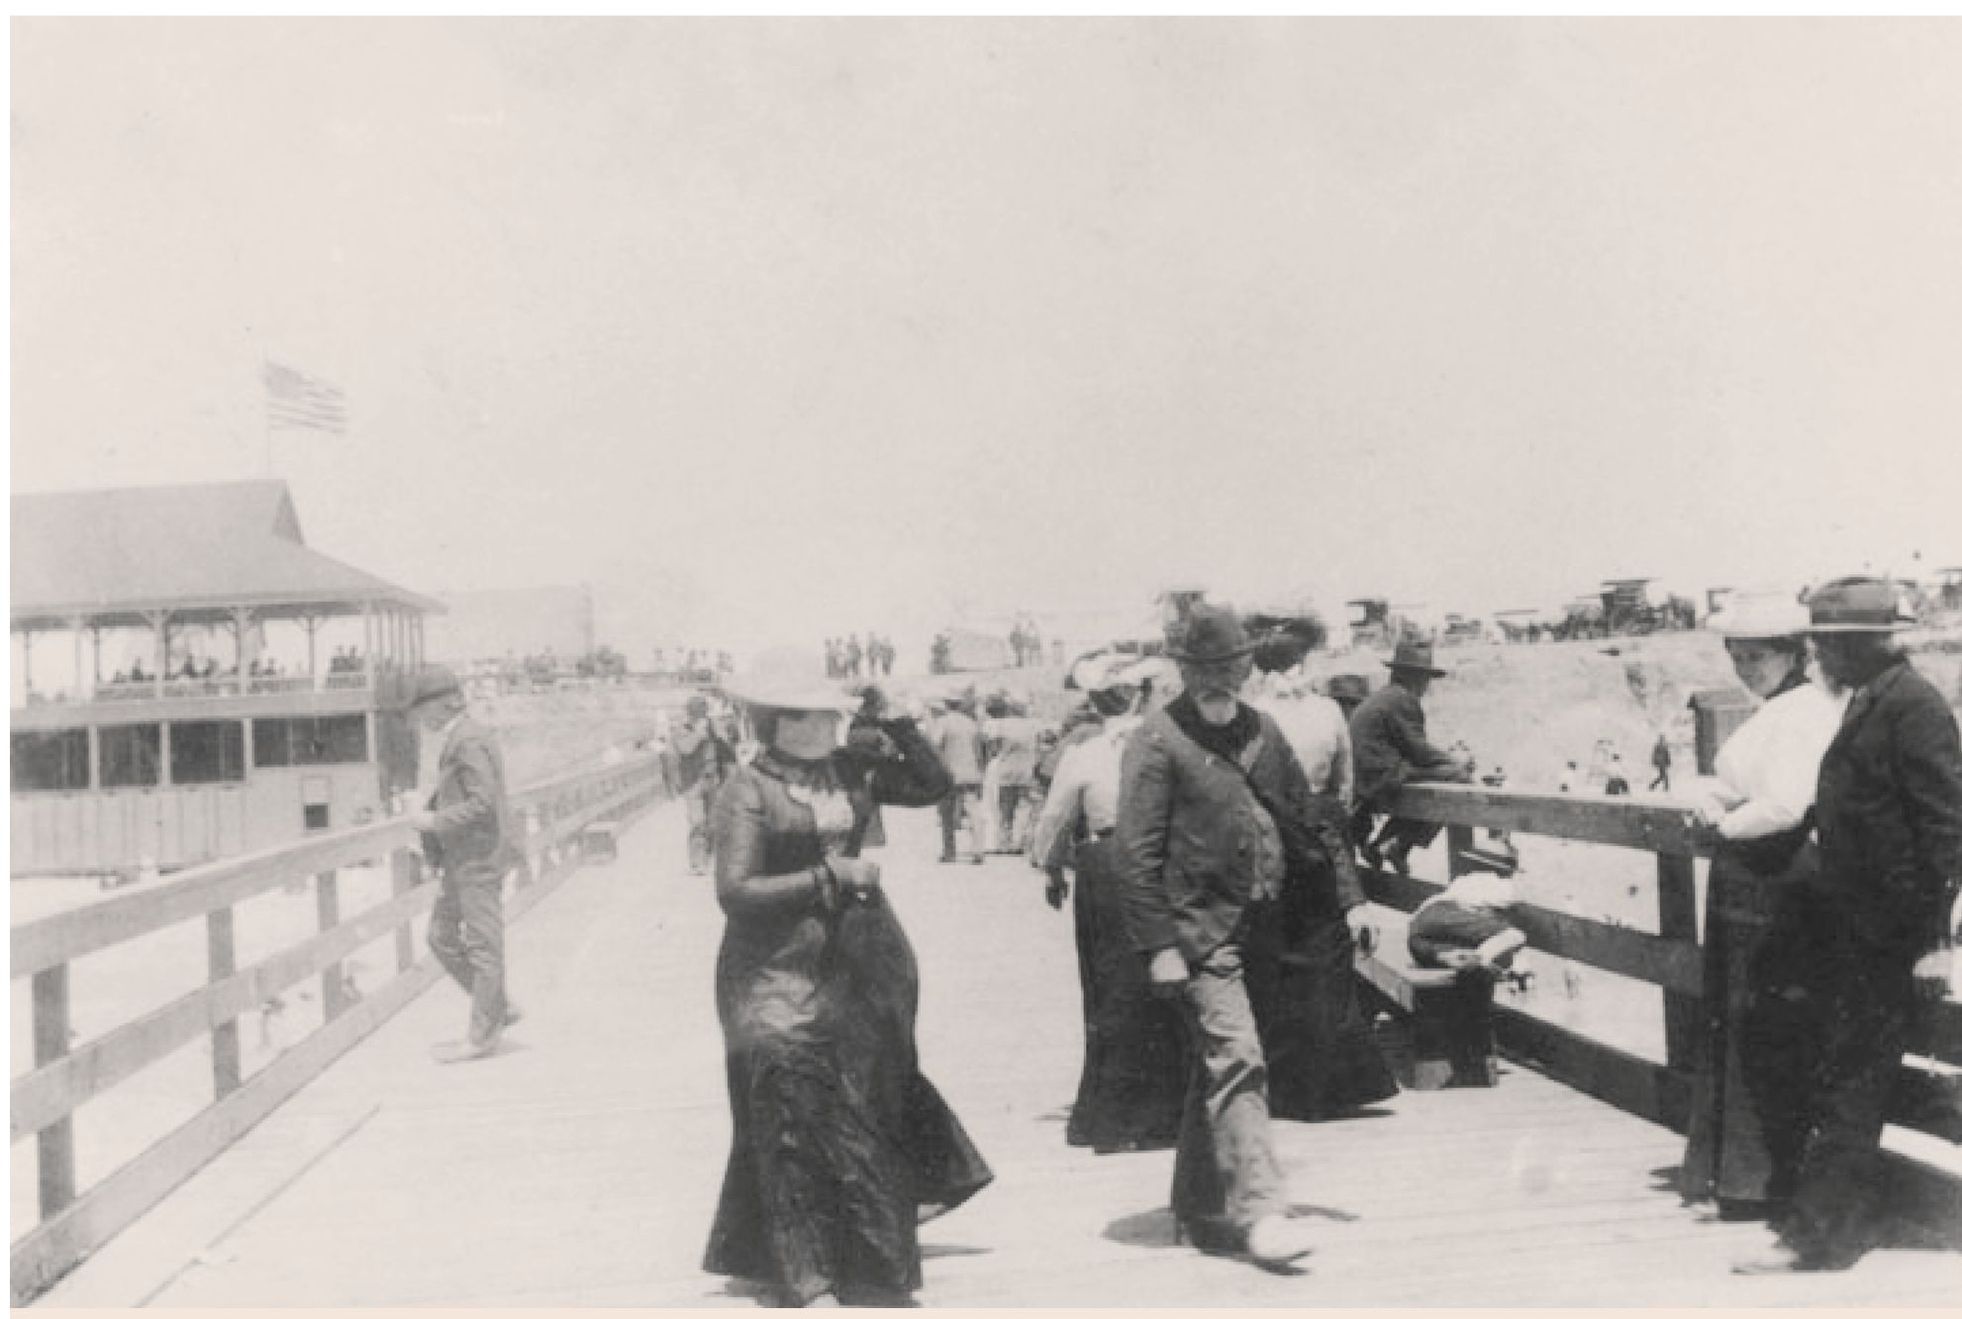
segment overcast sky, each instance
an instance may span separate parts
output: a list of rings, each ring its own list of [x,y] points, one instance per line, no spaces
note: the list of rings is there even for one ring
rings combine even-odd
[[[1187,580],[1235,597],[1377,593],[1447,609],[1554,604],[1622,574],[1692,585],[1792,581],[1857,567],[1962,564],[1962,28],[1954,22],[683,22],[14,20],[12,474],[16,490],[262,476],[269,453],[258,369],[268,354],[346,389],[350,433],[274,432],[269,449],[316,547],[420,590],[593,580],[640,635],[685,634],[742,646],[872,625],[910,634],[966,609],[1147,605],[1153,590]]]

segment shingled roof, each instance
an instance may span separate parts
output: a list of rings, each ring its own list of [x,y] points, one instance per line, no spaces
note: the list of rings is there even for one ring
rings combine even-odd
[[[359,605],[374,603],[440,613],[440,604],[306,547],[289,491],[283,480],[17,494],[12,497],[11,615],[14,621],[160,609],[191,610],[236,606]]]

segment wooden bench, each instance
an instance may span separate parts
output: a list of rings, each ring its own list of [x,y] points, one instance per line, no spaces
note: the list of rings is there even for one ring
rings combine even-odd
[[[1357,954],[1355,966],[1369,1002],[1388,1017],[1390,1034],[1384,1052],[1402,1087],[1422,1091],[1453,1087],[1488,1087],[1496,1085],[1498,1074],[1492,1012],[1493,978],[1415,966],[1400,945]]]

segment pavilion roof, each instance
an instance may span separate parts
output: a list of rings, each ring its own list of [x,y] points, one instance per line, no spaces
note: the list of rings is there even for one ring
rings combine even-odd
[[[239,606],[296,610],[310,606],[358,608],[371,603],[439,613],[442,605],[306,546],[289,490],[282,480],[251,481],[19,494],[12,496],[11,618],[17,623],[45,618],[138,614],[147,610],[212,610]]]

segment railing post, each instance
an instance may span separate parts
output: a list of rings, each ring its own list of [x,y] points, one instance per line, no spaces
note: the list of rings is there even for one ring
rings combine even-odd
[[[214,1097],[221,1099],[240,1087],[242,1076],[238,1020],[234,1018],[214,1027],[212,1031],[212,1054]],[[234,908],[222,907],[207,913],[208,955],[208,979],[212,984],[228,978],[236,972]]]
[[[337,871],[323,871],[315,876],[319,930],[324,934],[340,924]],[[337,961],[323,969],[322,978],[323,1021],[331,1021],[344,1012],[349,1003],[343,976],[343,963]]]
[[[1471,825],[1447,825],[1447,862],[1449,875],[1454,879],[1465,873],[1466,866],[1461,853],[1475,845],[1475,830]]]
[[[48,1065],[67,1055],[70,1026],[69,1007],[69,967],[66,963],[35,973],[32,979],[34,1042],[34,1058],[37,1069]],[[73,1122],[70,1114],[42,1129],[37,1135],[40,1217],[44,1223],[68,1207],[76,1199]]]
[[[390,857],[392,893],[398,897],[416,887],[419,877],[419,864],[415,855],[407,846],[395,850]],[[398,927],[395,933],[395,947],[398,972],[407,972],[415,962],[414,924],[411,919]]]
[[[1697,943],[1697,915],[1693,856],[1663,853],[1657,855],[1658,933],[1662,938]],[[1703,1014],[1699,996],[1664,990],[1666,1060],[1670,1068],[1684,1072],[1694,1067],[1703,1033]]]

